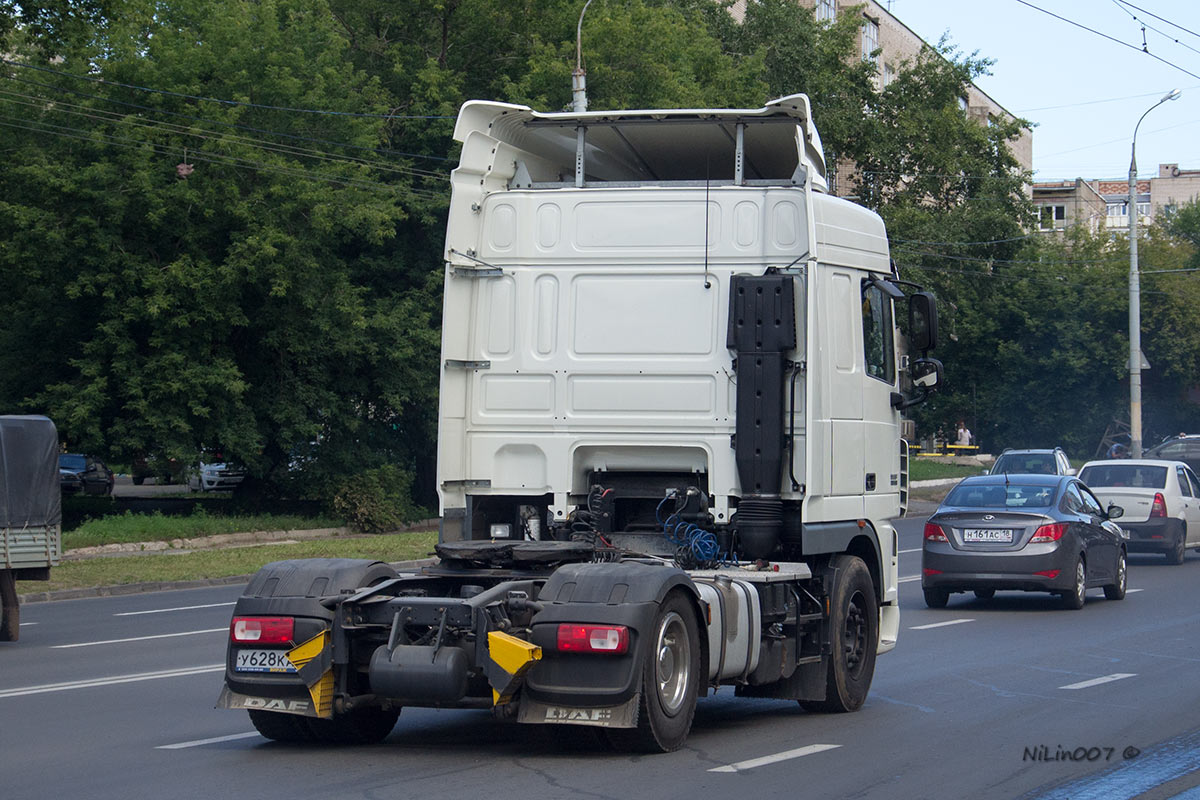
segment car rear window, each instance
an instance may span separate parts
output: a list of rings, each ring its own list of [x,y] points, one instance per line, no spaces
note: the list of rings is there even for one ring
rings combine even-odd
[[[950,492],[943,505],[965,508],[1015,509],[1028,508],[1046,508],[1052,504],[1057,486],[1031,485],[1012,483],[1007,485],[991,484],[959,484]]]
[[[1165,487],[1168,473],[1167,467],[1162,466],[1127,464],[1103,464],[1087,466],[1078,477],[1089,487],[1128,487],[1161,489]]]
[[[69,470],[78,472],[86,470],[86,460],[84,456],[72,455],[59,455],[59,464],[60,468],[64,468]]]
[[[1057,470],[1053,454],[1006,454],[999,458],[992,470],[993,474],[1007,473],[1012,474],[1056,474]]]

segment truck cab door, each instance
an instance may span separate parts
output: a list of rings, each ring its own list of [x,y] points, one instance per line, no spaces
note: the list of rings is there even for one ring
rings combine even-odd
[[[865,442],[863,473],[866,514],[885,516],[895,511],[891,507],[899,490],[899,419],[891,398],[897,390],[897,371],[895,341],[894,298],[902,295],[896,287],[879,279],[863,279],[861,286],[861,320],[863,344],[862,416]]]

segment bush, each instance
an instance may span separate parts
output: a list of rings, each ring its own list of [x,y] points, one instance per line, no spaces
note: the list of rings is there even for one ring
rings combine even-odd
[[[417,518],[420,513],[411,500],[412,473],[394,465],[387,465],[360,473],[342,483],[334,495],[332,503],[334,511],[360,530],[373,533],[396,530],[404,524]]]

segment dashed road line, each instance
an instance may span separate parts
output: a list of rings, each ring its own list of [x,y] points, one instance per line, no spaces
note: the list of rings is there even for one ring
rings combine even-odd
[[[92,646],[171,638],[220,632],[226,634],[229,630],[228,626],[219,628],[199,630],[128,638],[88,642],[54,646],[50,649],[67,649]]]
[[[966,623],[973,622],[974,618],[959,618],[951,620],[923,625],[910,627],[909,630],[924,630],[949,626]]]
[[[917,581],[921,579],[921,575],[912,576],[904,577],[898,579],[898,583],[905,583],[910,582]]]
[[[923,548],[916,548],[901,550],[898,552],[901,554],[916,552],[920,552]]]
[[[1060,689],[1071,690],[1077,690],[1087,688],[1137,676],[1133,673],[1117,673],[1113,674],[1068,685],[1059,687]]]
[[[30,686],[4,690],[0,690],[0,698],[18,697],[46,693],[98,687],[160,679],[188,676],[207,673],[219,672],[225,669],[225,664],[214,664],[154,672],[112,676],[87,680]]]
[[[242,733],[191,741],[159,746],[154,749],[171,750],[176,750],[189,748],[256,737],[261,738],[261,734],[256,731]]]
[[[806,756],[834,749],[840,748],[842,745],[832,744],[816,744],[758,758],[743,761],[720,767],[709,769],[708,772],[731,773],[736,773],[779,762]]]
[[[213,608],[234,606],[236,601],[232,602],[227,602],[160,609],[147,610],[130,612],[115,613],[113,616],[119,617],[143,615]]]

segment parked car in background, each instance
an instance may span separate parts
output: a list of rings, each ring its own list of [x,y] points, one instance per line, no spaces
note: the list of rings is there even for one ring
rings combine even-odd
[[[1194,471],[1184,462],[1158,459],[1118,459],[1087,462],[1080,472],[1080,477],[1102,501],[1119,504],[1126,510],[1120,524],[1129,534],[1128,548],[1129,552],[1148,552],[1163,553],[1170,564],[1182,564],[1187,548],[1200,548],[1200,484]]]
[[[80,454],[59,454],[60,489],[65,493],[83,493],[97,495],[107,495],[112,493],[115,480],[114,473],[99,459],[92,456]]]
[[[989,599],[999,590],[1052,592],[1061,595],[1067,608],[1082,609],[1087,588],[1103,587],[1106,597],[1119,600],[1125,596],[1127,580],[1126,539],[1122,529],[1112,521],[1124,512],[1118,505],[1106,507],[1080,480],[1068,475],[1009,474],[966,477],[951,491],[924,527],[922,555],[922,586],[926,603],[931,608],[945,607],[952,593],[973,591],[978,598]]]
[[[153,455],[135,457],[131,465],[131,480],[136,485],[142,485],[147,478],[152,478],[158,484],[185,483],[184,464],[173,458],[165,458]]]
[[[1062,448],[1057,447],[1050,449],[1006,449],[997,459],[988,474],[1033,474],[1074,475],[1075,471],[1071,466],[1068,458]]]
[[[246,474],[244,469],[238,466],[223,461],[214,463],[200,462],[198,470],[188,478],[189,488],[203,492],[215,490],[232,489],[242,482]]]
[[[1143,458],[1185,462],[1195,473],[1200,474],[1200,435],[1179,434],[1143,451]]]

